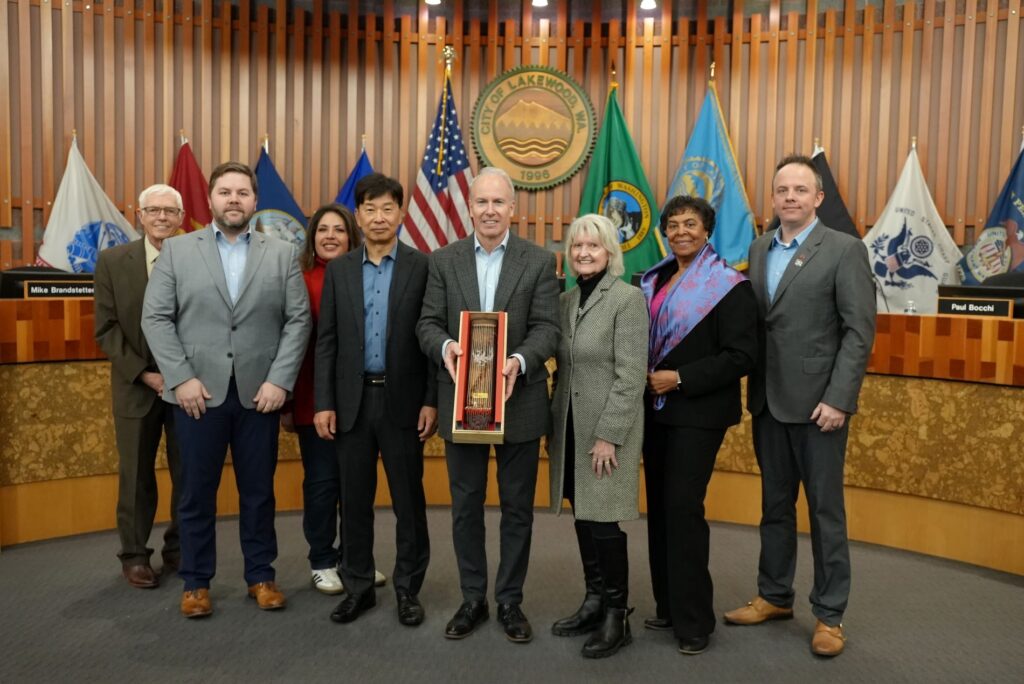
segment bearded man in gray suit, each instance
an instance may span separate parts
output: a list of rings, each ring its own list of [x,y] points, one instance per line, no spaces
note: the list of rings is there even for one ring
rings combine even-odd
[[[494,588],[499,618],[508,640],[521,643],[532,640],[532,629],[520,607],[529,558],[540,439],[546,428],[549,409],[546,361],[556,353],[560,333],[558,289],[554,254],[510,233],[510,226],[515,207],[513,184],[506,171],[488,166],[474,179],[470,189],[470,212],[476,233],[431,254],[422,314],[416,331],[424,353],[443,362],[438,374],[439,431],[444,440],[452,500],[453,536],[464,602],[446,628],[445,637],[458,640],[471,634],[488,616],[484,517],[489,445],[457,444],[451,440],[456,358],[466,352],[457,343],[461,311],[506,311],[508,356],[501,370],[506,379],[505,443],[496,447],[498,489],[501,506],[501,555]]]
[[[850,417],[855,411],[875,333],[875,292],[866,249],[861,241],[820,224],[815,211],[824,198],[821,179],[808,157],[791,155],[779,163],[773,183],[773,203],[781,227],[758,238],[750,248],[750,277],[759,305],[760,359],[748,383],[748,407],[753,417],[754,448],[762,475],[761,552],[758,579],[758,596],[745,606],[724,614],[728,623],[746,625],[793,617],[793,583],[796,560],[796,502],[800,483],[804,485],[809,507],[815,582],[809,598],[817,621],[811,645],[814,654],[833,657],[843,651],[845,639],[841,623],[849,596],[850,566],[844,502],[843,473]]]
[[[256,208],[257,180],[251,168],[231,161],[218,166],[209,177],[209,200],[214,223],[201,230],[166,241],[148,284],[141,325],[164,379],[164,400],[175,405],[175,426],[181,454],[181,490],[178,514],[181,540],[182,614],[193,619],[213,612],[208,590],[216,568],[216,496],[229,444],[239,497],[239,524],[248,593],[264,611],[283,608],[286,600],[276,585],[273,564],[277,554],[273,482],[277,459],[279,411],[298,374],[311,330],[308,296],[292,245],[252,230],[249,222]]]

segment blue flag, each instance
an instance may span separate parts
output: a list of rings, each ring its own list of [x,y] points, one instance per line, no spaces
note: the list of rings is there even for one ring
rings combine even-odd
[[[710,83],[704,103],[678,169],[668,191],[666,200],[679,195],[699,196],[709,202],[716,212],[715,229],[710,239],[713,249],[733,267],[742,270],[747,267],[749,246],[756,236],[755,224],[721,110],[714,84]]]
[[[977,284],[994,275],[1009,272],[1024,272],[1024,148],[1022,148],[1005,184],[997,198],[984,229],[977,238],[975,245],[959,262],[958,267],[963,284]]]
[[[364,177],[374,172],[365,149],[365,147],[347,179],[335,198],[336,203],[344,205],[354,212],[355,210],[355,187],[358,181]]]
[[[294,244],[304,243],[306,218],[274,166],[266,149],[262,148],[255,170],[258,184],[258,200],[255,214],[250,221],[253,230],[265,233]]]

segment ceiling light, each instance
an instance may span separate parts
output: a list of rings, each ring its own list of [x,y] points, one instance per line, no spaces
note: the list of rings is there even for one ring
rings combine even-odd
[[[652,10],[657,9],[657,5],[656,0],[642,0],[640,7],[641,10]]]
[[[533,7],[547,7],[548,5],[548,1],[546,0],[532,0],[532,3],[531,3]]]

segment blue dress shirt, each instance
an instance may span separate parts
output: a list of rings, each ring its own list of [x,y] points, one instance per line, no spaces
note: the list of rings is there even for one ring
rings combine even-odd
[[[773,303],[777,287],[792,258],[797,252],[802,243],[818,223],[818,219],[816,219],[804,229],[787,244],[781,241],[782,227],[776,231],[768,250],[766,262],[766,280],[768,301]]]
[[[384,374],[386,366],[386,342],[389,296],[397,250],[397,240],[391,251],[382,257],[378,265],[368,259],[366,248],[363,248],[362,271],[364,310],[364,372],[371,374]]]
[[[219,252],[229,294],[233,305],[237,300],[240,283],[245,270],[251,237],[251,226],[247,226],[246,230],[238,236],[233,243],[228,240],[214,221],[213,225],[215,240]]]

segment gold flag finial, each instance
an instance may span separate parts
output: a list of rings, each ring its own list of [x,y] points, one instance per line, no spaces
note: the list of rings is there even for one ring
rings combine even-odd
[[[911,141],[912,149],[916,150],[917,142],[917,136],[912,136]]]
[[[616,64],[613,59],[610,66],[610,73],[611,77],[610,86],[612,88],[618,88]]]
[[[815,149],[820,147],[820,137],[814,137],[813,140],[813,145]]]
[[[450,69],[456,57],[456,53],[455,48],[451,45],[445,45],[442,50],[442,56],[445,62],[446,68]]]
[[[716,62],[712,61],[709,68],[710,69],[709,74],[710,74],[709,79],[712,83],[715,81],[715,74]]]

